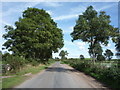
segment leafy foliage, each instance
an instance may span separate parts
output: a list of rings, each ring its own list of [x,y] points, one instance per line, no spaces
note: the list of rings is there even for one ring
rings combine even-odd
[[[16,56],[8,54],[9,53],[7,53],[3,55],[2,58],[3,61],[6,66],[8,63],[12,70],[11,71],[11,72],[15,72],[19,70],[25,65],[26,61],[24,57],[21,57],[16,55]],[[4,69],[6,67],[3,67],[4,70],[3,71],[3,73],[6,73],[6,69]]]
[[[63,50],[59,53],[59,57],[60,55],[61,59],[64,59],[66,55],[67,56],[68,56],[68,52]]]
[[[107,49],[104,54],[108,60],[111,60],[113,55],[112,51],[108,49]]]
[[[97,54],[98,56],[99,54],[98,55],[99,51],[101,56],[102,50],[100,45],[102,45],[100,44],[107,45],[108,43],[109,38],[112,38],[113,41],[117,40],[116,39],[117,34],[118,36],[118,28],[115,28],[111,25],[110,24],[111,20],[110,22],[110,17],[109,15],[105,15],[107,14],[103,11],[102,11],[98,14],[99,13],[95,10],[94,9],[92,6],[89,6],[85,12],[83,12],[83,15],[79,15],[79,17],[77,21],[76,20],[76,25],[74,27],[74,31],[71,33],[72,39],[73,37],[72,41],[77,40],[82,40],[84,42],[88,42],[89,44],[89,52],[91,57],[95,60],[97,58]],[[97,53],[97,48],[99,48],[98,51]]]
[[[39,58],[41,60],[47,60],[52,57],[52,52],[57,52],[59,48],[62,48],[63,46],[63,37],[62,30],[58,28],[57,29],[57,25],[46,11],[42,9],[33,8],[29,8],[23,12],[23,17],[19,18],[19,20],[15,22],[15,24],[16,28],[14,29],[13,27],[9,26],[5,26],[7,33],[3,35],[3,39],[4,37],[7,41],[2,45],[8,50],[13,52],[13,54],[25,57],[26,58]]]
[[[100,61],[104,61],[105,59],[106,58],[102,55],[100,53],[97,57],[97,60]]]
[[[117,39],[116,46],[115,44],[117,52],[116,54],[119,58],[120,56],[120,34],[119,37]]]
[[[84,57],[84,55],[80,55],[80,59],[82,60],[86,59]]]

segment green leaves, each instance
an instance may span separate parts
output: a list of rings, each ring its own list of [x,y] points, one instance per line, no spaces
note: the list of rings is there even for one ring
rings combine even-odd
[[[112,51],[108,49],[107,49],[104,54],[108,60],[112,60],[111,59],[113,55]]]
[[[118,36],[117,41],[115,46],[116,46],[117,53],[116,54],[119,59],[120,57],[120,36]]]
[[[67,57],[69,53],[66,51],[62,50],[59,54],[59,57],[60,55],[61,59],[64,59],[66,55]]]
[[[47,59],[51,57],[52,56],[52,52],[54,52],[58,51],[58,49],[63,47],[63,37],[62,30],[58,28],[57,29],[57,25],[46,11],[42,9],[33,8],[29,8],[23,12],[23,17],[19,18],[19,19],[16,23],[15,21],[16,29],[11,28],[13,27],[7,26],[5,27],[8,32],[2,36],[6,39],[10,39],[9,40],[5,42],[6,43],[2,45],[4,46],[8,48],[9,48],[9,50],[14,52],[14,54],[24,55],[27,58],[31,57],[32,58]]]
[[[107,13],[103,11],[100,12],[100,14],[96,13],[98,12],[94,10],[92,6],[89,6],[85,12],[83,12],[83,15],[79,15],[79,17],[77,21],[76,22],[76,26],[75,24],[74,30],[71,34],[72,39],[73,37],[72,41],[77,40],[81,40],[85,42],[88,42],[90,45],[89,52],[91,56],[92,54],[92,57],[96,57],[96,53],[95,55],[97,49],[95,48],[98,48],[98,46],[95,45],[99,44],[99,50],[102,52],[102,49],[100,50],[101,47],[100,44],[107,45],[108,43],[108,41],[111,37],[112,39],[115,43],[116,38],[118,35],[118,28],[115,28],[111,25],[110,24],[111,20],[110,22],[110,16],[105,14]]]

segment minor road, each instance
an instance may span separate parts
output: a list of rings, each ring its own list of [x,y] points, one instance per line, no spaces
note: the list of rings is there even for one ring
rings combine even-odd
[[[57,62],[44,71],[38,74],[30,79],[26,81],[20,85],[14,88],[104,88],[106,90],[107,88],[102,85],[102,84],[98,82],[93,78],[84,74],[84,73],[74,70],[73,68],[65,64],[60,64],[60,62]]]

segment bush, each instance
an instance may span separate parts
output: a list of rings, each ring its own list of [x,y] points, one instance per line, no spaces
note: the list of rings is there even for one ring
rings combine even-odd
[[[97,58],[98,61],[104,61],[105,59],[106,58],[102,55],[98,55]]]
[[[36,66],[39,65],[38,61],[36,60],[32,60],[31,64],[32,66]]]
[[[11,68],[12,71],[15,72],[25,65],[25,60],[26,62],[25,58],[18,56],[9,55],[5,57],[4,56],[3,60],[5,64],[5,65],[9,64]],[[3,68],[4,68],[4,67],[3,66]],[[5,72],[6,72],[6,71],[5,70]],[[3,71],[3,73],[4,73],[4,72]]]
[[[91,75],[91,76],[96,78],[98,80],[104,83],[110,87],[113,88],[120,88],[120,85],[118,85],[120,82],[120,69],[117,67],[111,66],[113,67],[108,68],[104,67],[99,66],[101,65],[90,63],[89,61],[85,61],[73,60],[68,60],[70,61],[67,60],[63,62],[66,63],[70,65],[76,69],[80,71],[84,72],[89,75]],[[101,60],[103,60],[102,58]]]
[[[84,57],[84,55],[80,55],[80,59],[82,60],[86,59]]]

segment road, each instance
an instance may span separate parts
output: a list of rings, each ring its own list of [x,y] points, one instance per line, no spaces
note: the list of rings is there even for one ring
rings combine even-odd
[[[94,79],[94,78],[91,77],[86,75],[83,73],[75,70],[71,67],[65,64],[60,64],[60,62],[57,62],[51,66],[47,69],[41,72],[35,76],[28,80],[16,87],[14,88],[105,88],[103,89],[107,88],[105,87]]]

